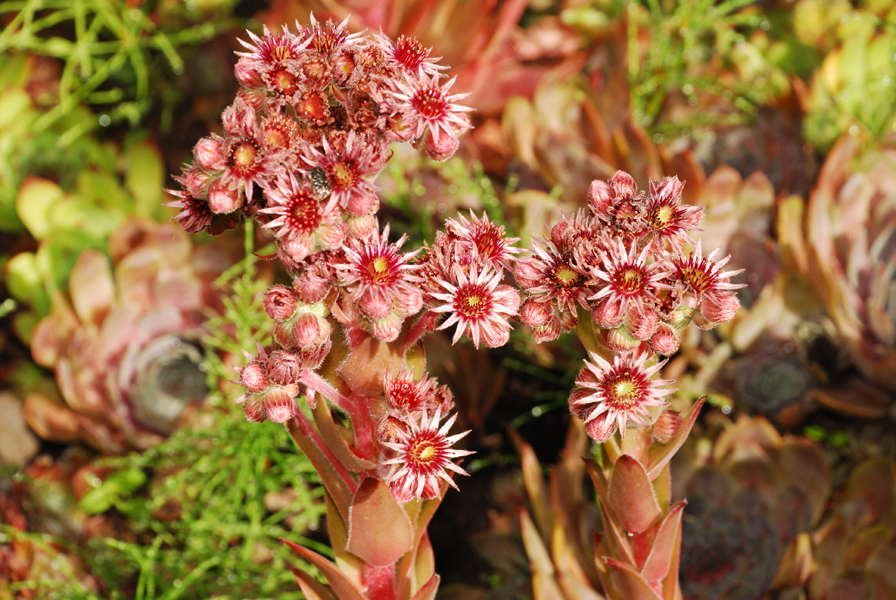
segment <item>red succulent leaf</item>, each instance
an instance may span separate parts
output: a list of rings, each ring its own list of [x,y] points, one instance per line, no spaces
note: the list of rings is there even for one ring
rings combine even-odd
[[[329,583],[338,600],[366,600],[364,594],[341,572],[337,566],[321,555],[311,550],[297,545],[285,539],[280,539],[304,559],[319,569]]]
[[[608,594],[612,600],[663,600],[657,592],[631,565],[607,557],[605,560],[612,585],[615,593]]]
[[[670,567],[677,557],[680,550],[681,527],[683,512],[686,502],[682,501],[675,506],[664,519],[658,530],[650,553],[640,572],[648,582],[657,582],[663,580],[670,571]]]
[[[655,479],[682,445],[688,436],[695,422],[701,408],[705,402],[707,396],[702,396],[682,417],[682,423],[677,435],[669,444],[658,444],[652,447],[657,449],[655,453],[651,452],[649,467],[647,473],[650,480]]]
[[[422,586],[410,600],[434,600],[440,582],[440,578],[437,574],[433,574],[423,587]]]
[[[365,338],[349,355],[345,362],[338,370],[340,374],[356,396],[372,396],[382,393],[382,374],[388,371],[399,372],[404,366],[404,361],[402,355],[403,345],[403,336],[399,335],[398,339],[393,342],[388,343],[369,337]]]
[[[287,563],[287,567],[292,571],[302,592],[308,600],[338,600],[329,588],[307,573]]]
[[[413,547],[413,534],[411,524],[407,514],[395,500],[388,486],[376,479],[367,478],[361,484],[353,499],[349,514],[349,535],[347,549],[371,565],[380,566],[392,565]]]
[[[632,533],[639,534],[645,531],[660,518],[662,514],[646,471],[643,466],[631,457],[624,455],[615,462],[609,485],[609,497],[610,505],[625,529]]]

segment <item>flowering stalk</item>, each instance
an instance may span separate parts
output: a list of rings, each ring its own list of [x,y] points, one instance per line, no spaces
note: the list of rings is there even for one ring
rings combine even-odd
[[[687,436],[704,401],[700,399],[684,416],[664,409],[673,382],[657,378],[669,355],[677,351],[683,329],[693,322],[706,330],[732,319],[739,306],[735,290],[742,286],[729,280],[740,271],[721,271],[729,258],[714,261],[718,249],[703,257],[701,243],[690,238],[702,218],[702,209],[681,204],[682,183],[675,176],[651,183],[648,193],[638,191],[631,175],[619,170],[607,182],[593,181],[588,194],[588,207],[552,226],[549,240],[541,240],[533,249],[533,255],[516,262],[516,279],[527,293],[519,315],[539,342],[553,340],[562,332],[575,329],[589,355],[568,400],[572,414],[582,420],[587,435],[604,446],[602,465],[590,459],[587,466],[598,493],[604,530],[593,549],[597,572],[587,565],[570,570],[567,555],[583,556],[567,514],[575,508],[550,508],[538,470],[533,454],[518,440],[540,536],[526,514],[523,520],[524,538],[534,566],[536,597],[592,597],[580,590],[597,584],[589,574],[597,575],[605,594],[614,599],[669,599],[682,597],[677,576],[684,502],[670,507],[669,461]],[[568,478],[576,471],[566,463],[554,478]],[[550,540],[558,574],[548,558],[546,542]],[[551,512],[567,513],[565,519],[550,519]],[[563,495],[558,487],[553,500]]]
[[[276,237],[277,256],[291,276],[291,285],[273,285],[264,298],[265,311],[275,322],[273,346],[248,356],[239,378],[247,392],[238,399],[248,420],[282,422],[320,474],[326,490],[327,518],[336,564],[308,549],[291,546],[327,578],[326,586],[304,572],[293,570],[303,591],[309,598],[390,600],[434,598],[438,584],[426,528],[448,486],[458,488],[452,477],[467,474],[455,460],[471,453],[452,447],[469,432],[451,435],[453,402],[450,390],[426,374],[422,335],[457,324],[454,341],[466,334],[476,345],[503,346],[520,303],[518,291],[500,283],[516,252],[501,227],[473,215],[449,221],[432,246],[407,252],[406,237],[390,242],[388,224],[380,231],[375,179],[391,157],[391,142],[412,142],[435,160],[447,160],[458,147],[458,136],[470,128],[467,109],[455,103],[464,96],[449,93],[453,80],[442,84],[441,69],[418,41],[401,36],[396,43],[381,35],[348,34],[345,24],[319,23],[312,17],[309,27],[251,36],[235,68],[242,89],[223,115],[224,134],[203,138],[194,147],[194,163],[185,167],[172,206],[181,210],[175,218],[186,231],[215,234],[253,218]]]

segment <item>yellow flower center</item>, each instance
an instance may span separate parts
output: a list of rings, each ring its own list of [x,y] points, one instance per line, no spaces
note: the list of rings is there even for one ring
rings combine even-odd
[[[435,458],[438,452],[438,448],[430,441],[423,441],[416,446],[413,453],[413,457],[416,462],[425,463],[429,462]]]

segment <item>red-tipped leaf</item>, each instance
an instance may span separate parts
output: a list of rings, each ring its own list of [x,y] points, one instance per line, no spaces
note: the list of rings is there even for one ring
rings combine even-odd
[[[655,479],[660,473],[663,468],[671,459],[678,450],[683,444],[690,432],[697,418],[699,412],[706,400],[706,395],[698,400],[682,418],[682,423],[677,435],[670,444],[664,445],[655,445],[658,451],[650,453],[650,462],[647,474],[650,480]]]
[[[651,551],[642,569],[641,573],[648,582],[657,582],[663,580],[669,572],[674,557],[678,551],[680,544],[680,535],[683,512],[686,502],[682,500],[673,508],[665,518],[659,528]]]
[[[619,596],[611,595],[611,600],[663,600],[660,596],[643,577],[631,566],[611,558],[606,558],[605,560],[611,582]]]
[[[363,593],[331,562],[321,555],[309,549],[299,546],[282,538],[281,540],[308,562],[317,567],[328,581],[333,592],[339,600],[366,600]]]

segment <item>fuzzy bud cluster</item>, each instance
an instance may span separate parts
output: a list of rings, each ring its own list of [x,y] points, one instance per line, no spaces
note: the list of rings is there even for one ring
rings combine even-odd
[[[682,332],[691,322],[708,329],[731,320],[739,307],[735,290],[743,286],[729,281],[741,271],[721,271],[729,257],[714,261],[718,249],[703,257],[701,243],[692,241],[689,233],[699,228],[703,209],[682,204],[683,183],[673,176],[651,183],[647,192],[639,190],[630,174],[618,170],[607,182],[594,181],[589,188],[587,208],[551,226],[550,238],[535,243],[532,256],[516,261],[515,277],[526,294],[519,318],[531,328],[536,341],[549,341],[578,326],[581,313],[589,313],[597,341],[614,360],[613,364],[593,352],[580,380],[570,396],[571,411],[585,420],[589,435],[603,442],[618,429],[623,436],[629,419],[645,427],[655,422],[663,405],[662,396],[671,392],[651,377],[664,364],[654,355],[669,356],[678,350]]]
[[[449,94],[454,79],[443,84],[441,69],[417,40],[403,36],[395,43],[383,35],[348,34],[347,23],[319,23],[312,17],[310,26],[274,33],[265,29],[261,36],[251,33],[234,71],[242,87],[235,100],[223,113],[224,134],[205,137],[194,146],[194,162],[184,168],[176,201],[168,205],[182,210],[175,219],[190,233],[206,231],[214,235],[236,226],[242,217],[255,218],[277,235],[279,257],[292,269],[318,250],[337,250],[351,238],[365,238],[376,229],[375,216],[379,203],[374,180],[390,159],[389,143],[396,141],[415,143],[438,161],[452,156],[458,145],[458,136],[471,127],[466,108],[455,103],[465,95]]]

